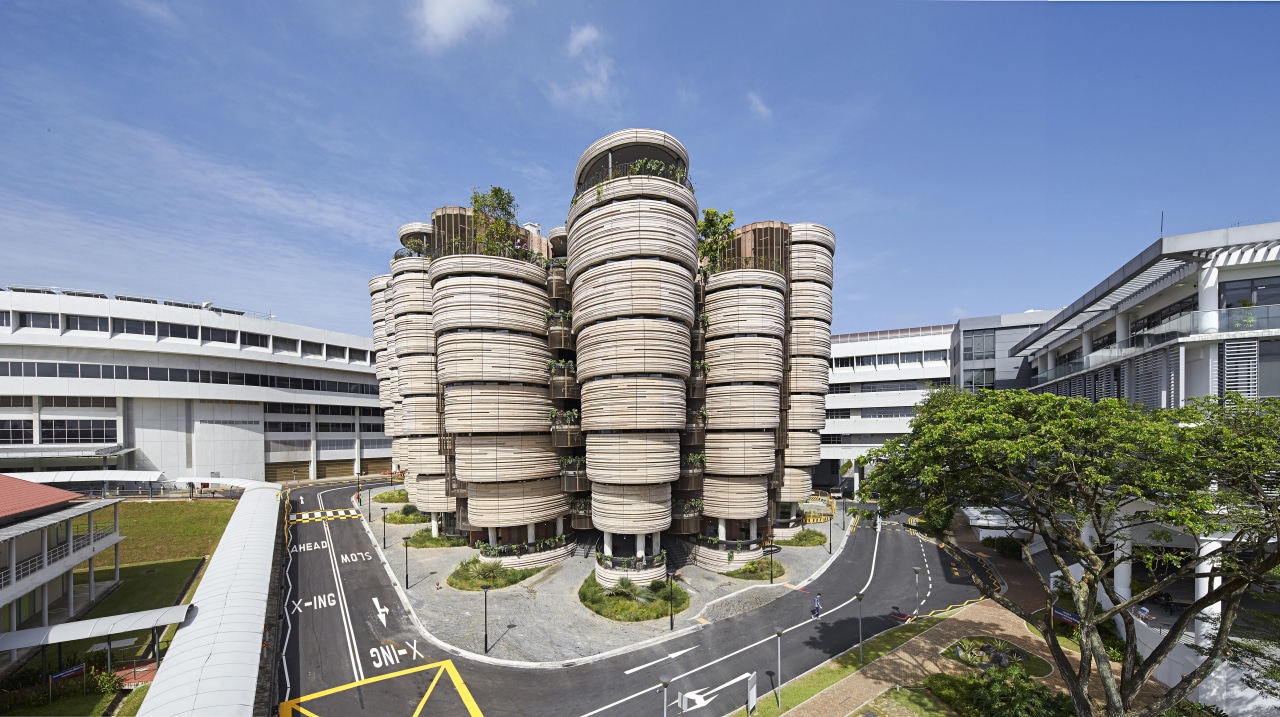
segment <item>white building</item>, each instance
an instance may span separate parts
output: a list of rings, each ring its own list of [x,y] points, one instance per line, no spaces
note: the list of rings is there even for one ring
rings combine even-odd
[[[266,317],[202,304],[44,288],[5,287],[0,292],[0,472],[119,469],[163,471],[168,479],[195,478],[289,479],[375,472],[390,469],[390,439],[384,435],[371,338],[282,323]]]
[[[949,384],[950,370],[948,355],[954,324],[848,334],[833,335],[829,393],[826,397],[826,421],[821,438],[822,467],[818,476],[829,475],[847,460],[853,460],[890,439],[908,433],[915,406],[933,386]],[[861,482],[857,469],[850,474],[856,484]]]

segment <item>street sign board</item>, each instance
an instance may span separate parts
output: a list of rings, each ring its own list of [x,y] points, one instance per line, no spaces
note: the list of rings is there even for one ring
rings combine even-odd
[[[74,676],[80,675],[85,669],[85,664],[81,662],[81,664],[65,669],[50,676],[50,680],[53,682],[57,682]]]
[[[1057,619],[1070,624],[1074,626],[1078,626],[1080,622],[1080,616],[1073,612],[1057,606],[1053,606],[1053,616]]]
[[[747,683],[747,710],[749,715],[756,708],[757,698],[757,672],[752,672],[748,678]]]

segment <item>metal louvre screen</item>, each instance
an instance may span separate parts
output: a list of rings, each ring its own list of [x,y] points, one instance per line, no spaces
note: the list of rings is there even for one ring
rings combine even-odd
[[[1223,348],[1221,365],[1222,377],[1222,392],[1238,392],[1245,397],[1256,398],[1258,381],[1258,341],[1227,341],[1222,344]]]
[[[1153,352],[1138,357],[1133,361],[1134,381],[1134,401],[1150,408],[1161,408],[1161,393],[1163,352]]]

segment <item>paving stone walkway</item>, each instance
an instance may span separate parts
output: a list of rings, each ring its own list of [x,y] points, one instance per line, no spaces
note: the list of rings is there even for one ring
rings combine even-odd
[[[531,662],[558,662],[584,658],[671,634],[670,620],[660,619],[637,623],[619,623],[600,616],[583,606],[576,595],[581,584],[594,569],[594,555],[584,556],[580,553],[516,585],[488,591],[490,657]],[[469,547],[408,550],[410,602],[426,630],[445,643],[476,653],[484,652],[483,593],[455,590],[445,580],[460,562],[478,554]],[[690,565],[679,569],[680,583],[690,595],[690,607],[675,616],[674,630],[723,619],[754,609],[781,596],[830,559],[826,545],[807,548],[786,547],[778,557],[788,572],[774,583],[731,578]],[[381,508],[397,511],[401,504],[369,502],[361,508],[377,542],[381,543],[385,526],[386,546],[383,551],[398,583],[405,584],[405,557],[402,538],[427,526],[383,524]],[[837,550],[845,536],[836,524]],[[339,507],[349,506],[349,495]],[[369,523],[370,505],[374,516]]]

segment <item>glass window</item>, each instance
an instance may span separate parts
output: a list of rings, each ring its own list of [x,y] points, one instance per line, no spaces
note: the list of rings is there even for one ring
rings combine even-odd
[[[267,421],[264,428],[268,432],[297,433],[310,433],[311,427],[309,422],[287,422]]]
[[[270,337],[266,335],[243,331],[239,333],[241,346],[268,348],[270,344]]]
[[[156,322],[128,319],[120,319],[112,318],[112,332],[116,334],[156,335]]]
[[[1280,341],[1260,341],[1259,346],[1258,385],[1258,397],[1280,397]]]
[[[384,430],[384,423],[366,423],[362,422],[360,425],[360,431],[363,433],[382,433]]]
[[[829,385],[829,393],[834,394],[850,394],[851,384],[845,383],[834,383]]]
[[[19,327],[26,328],[46,328],[59,329],[59,316],[56,314],[21,312],[18,315],[19,323]]]
[[[79,378],[79,364],[72,364],[64,363],[58,365],[58,373],[59,377],[64,377]]]
[[[310,406],[303,404],[281,403],[267,403],[265,406],[265,413],[270,414],[285,414],[310,415]]]
[[[935,351],[928,351],[924,352],[924,362],[945,362],[947,359],[947,351],[943,350],[937,350]]]
[[[860,391],[866,393],[917,390],[918,386],[916,381],[882,381],[878,382],[865,382],[861,384]]]
[[[149,371],[148,367],[131,366],[127,367],[126,374],[129,380],[149,380]]]
[[[229,343],[234,345],[237,341],[237,331],[207,327],[201,328],[201,336],[203,341],[208,342]]]
[[[350,416],[355,416],[355,407],[351,406],[322,406],[316,406],[316,415],[323,415]]]
[[[149,380],[154,381],[169,381],[168,373],[168,369],[164,368],[151,367],[149,370]]]
[[[6,327],[10,326],[10,313],[7,311],[2,311],[0,314],[0,327]]]
[[[101,378],[101,369],[100,365],[94,364],[80,364],[80,374],[81,378],[87,378],[96,379]]]
[[[306,341],[305,340],[301,342],[301,351],[303,356],[308,357],[319,357],[323,355],[323,345],[319,343]]]
[[[826,419],[829,420],[850,419],[851,415],[851,409],[844,408],[846,409],[826,409]]]
[[[849,368],[853,367],[853,357],[838,357],[833,359],[835,368]]]
[[[965,331],[963,335],[963,346],[962,351],[963,361],[995,359],[995,330],[991,329]]]
[[[57,364],[53,363],[36,363],[36,377],[58,377]]]
[[[322,422],[316,422],[316,432],[355,432],[354,423]]]
[[[199,340],[199,330],[198,326],[158,322],[158,335],[161,337],[167,337]]]
[[[329,359],[346,360],[346,348],[341,346],[326,345],[326,357]]]
[[[893,418],[910,417],[914,416],[914,406],[908,406],[906,407],[871,407],[861,409],[861,417],[865,419],[870,418]]]
[[[876,356],[878,366],[896,366],[900,357],[896,354],[882,354]]]
[[[922,361],[922,352],[908,352],[900,354],[902,364],[920,364]]]
[[[376,407],[360,407],[359,411],[359,415],[363,417],[382,417],[384,414],[383,409]]]
[[[0,420],[0,444],[8,445],[29,444],[34,444],[33,420]]]
[[[353,348],[348,350],[349,356],[349,361],[352,363],[364,364],[368,363],[368,351]]]
[[[857,356],[856,359],[855,365],[859,367],[871,367],[875,366],[875,356]]]
[[[966,370],[963,373],[963,385],[965,390],[974,391],[981,389],[993,389],[995,381],[994,376],[996,371],[990,367],[986,369]]]
[[[66,318],[66,326],[67,330],[72,331],[77,330],[81,331],[108,332],[109,328],[108,320],[106,317],[84,316],[68,315]]]
[[[278,352],[297,353],[298,349],[298,339],[287,338],[276,336],[272,336],[274,350]]]

